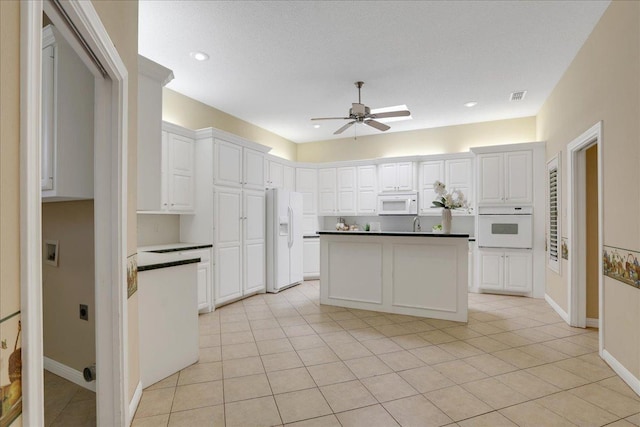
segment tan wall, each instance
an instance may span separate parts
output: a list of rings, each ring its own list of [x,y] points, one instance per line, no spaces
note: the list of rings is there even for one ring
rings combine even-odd
[[[298,144],[297,160],[304,162],[323,162],[347,160],[381,158],[400,156],[420,155],[465,152],[476,146],[488,146],[535,141],[535,117],[522,118],[461,125],[386,134],[387,133],[358,137],[356,141],[352,138],[347,138]]]
[[[138,0],[123,1],[101,0],[94,0],[93,3],[98,14],[128,71],[128,162],[127,172],[128,176],[127,249],[127,256],[136,253],[137,249],[136,222],[137,190],[137,100],[138,90],[137,85],[138,65]],[[137,298],[129,298],[128,303],[128,341],[129,353],[128,357],[129,379],[128,391],[131,398],[140,379],[138,341],[138,315]]]
[[[639,189],[640,171],[638,167],[640,152],[640,34],[640,2],[615,2],[611,4],[537,115],[537,139],[547,141],[547,158],[562,150],[564,176],[562,182],[567,183],[567,144],[599,121],[603,120],[603,144],[601,148],[603,158],[604,244],[640,251],[640,194]],[[640,290],[606,277],[604,281],[604,327],[604,348],[639,379],[640,371]],[[567,309],[567,268],[561,276],[547,269],[547,292],[563,309]],[[563,228],[566,228],[566,191],[563,191]]]
[[[56,361],[79,371],[95,362],[95,302],[94,235],[94,217],[93,200],[72,202],[46,203],[42,204],[42,240],[57,240],[59,244],[58,267],[43,263],[42,276],[44,355]],[[89,309],[89,321],[79,319],[79,304],[87,304]]]
[[[296,160],[296,144],[280,136],[252,124],[169,89],[164,88],[163,93],[163,120],[191,129],[198,129],[212,127],[229,132],[252,141],[267,146],[272,147],[271,154],[290,160]]]
[[[0,320],[20,310],[20,297],[19,216],[19,120],[20,104],[19,29],[20,7],[18,1],[0,1],[0,158]],[[7,340],[8,350],[0,349],[0,386],[5,386],[9,384],[7,360],[13,351],[18,331],[19,314],[0,324],[0,340]],[[20,426],[22,422],[20,417],[12,426]],[[18,341],[18,348],[22,344]]]
[[[597,319],[599,310],[598,281],[599,268],[598,225],[598,192],[597,147],[595,145],[586,150],[586,264],[586,277],[587,303],[586,314],[587,318]]]

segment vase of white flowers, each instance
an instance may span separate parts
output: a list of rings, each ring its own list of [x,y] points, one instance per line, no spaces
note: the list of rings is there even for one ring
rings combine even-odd
[[[437,199],[432,202],[434,207],[442,207],[442,230],[444,234],[449,234],[451,230],[451,222],[452,218],[451,209],[468,209],[468,203],[463,193],[456,189],[450,192],[446,190],[445,184],[439,181],[434,181],[434,190],[438,197]]]

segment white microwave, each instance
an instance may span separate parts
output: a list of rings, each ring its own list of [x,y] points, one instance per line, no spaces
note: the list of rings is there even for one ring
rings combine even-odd
[[[378,215],[417,215],[418,209],[418,192],[407,192],[405,193],[398,193],[380,194],[378,197]]]

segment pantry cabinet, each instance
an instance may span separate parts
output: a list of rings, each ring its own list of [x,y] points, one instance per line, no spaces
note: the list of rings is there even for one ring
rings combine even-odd
[[[216,306],[239,298],[249,294],[265,290],[265,197],[263,191],[256,191],[217,187],[214,191],[214,211],[218,214],[214,216],[215,288],[214,302]]]
[[[513,204],[530,204],[533,200],[533,186],[532,151],[525,150],[500,153],[489,153],[479,154],[477,158],[478,172],[478,205]]]
[[[94,131],[94,77],[79,57],[54,26],[48,25],[42,31],[42,97],[41,180],[42,202],[93,199]]]
[[[403,191],[412,191],[414,188],[414,166],[413,162],[400,162],[398,163],[387,163],[379,165],[379,169],[380,191],[384,192]]]
[[[480,249],[478,252],[478,285],[481,290],[486,291],[521,293],[530,293],[532,289],[533,272],[532,274],[533,255],[530,250],[498,250]]]

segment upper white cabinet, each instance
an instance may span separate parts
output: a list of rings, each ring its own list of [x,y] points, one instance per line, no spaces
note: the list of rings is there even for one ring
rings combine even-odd
[[[89,199],[93,198],[94,132],[94,77],[73,49],[64,39],[54,26],[50,25],[43,29],[42,72],[42,112],[41,167],[42,201],[55,201]],[[158,145],[160,141],[158,124]]]
[[[214,148],[214,184],[224,186],[260,190],[264,190],[264,170],[265,164],[263,156],[261,152],[233,143],[216,138]]]
[[[427,161],[419,163],[419,210],[420,214],[439,214],[442,208],[433,207],[432,202],[437,196],[434,190],[434,185],[435,181],[445,182],[445,166],[443,160],[436,160],[432,161]]]
[[[471,158],[454,158],[452,159],[424,161],[419,164],[419,192],[420,214],[425,215],[435,214],[439,215],[441,212],[441,208],[433,207],[432,202],[438,197],[433,188],[436,180],[444,183],[447,190],[458,190],[462,192],[471,206],[473,197],[472,172],[472,162]]]
[[[336,169],[337,185],[337,210],[339,215],[356,215],[357,186],[356,181],[356,167],[341,167]]]
[[[358,187],[357,196],[357,211],[359,215],[376,215],[377,211],[377,197],[378,193],[377,186],[377,169],[376,165],[357,166],[357,183]]]
[[[166,154],[165,155],[166,172],[162,175],[167,184],[161,185],[162,191],[162,210],[174,212],[190,212],[194,211],[194,191],[195,187],[194,168],[194,147],[195,143],[194,139],[178,134],[167,131],[163,131],[163,150]],[[169,127],[165,124],[165,128]]]
[[[488,153],[478,154],[477,160],[478,170],[478,205],[503,204],[531,204],[533,199],[532,151],[525,151],[515,151],[500,153]]]
[[[291,166],[275,161],[265,159],[264,176],[264,186],[267,188],[282,188],[291,191],[295,191],[295,168]]]
[[[414,166],[413,162],[400,162],[398,163],[388,163],[382,164],[378,167],[380,184],[379,187],[380,191],[384,192],[399,191],[412,191],[414,187]]]
[[[318,174],[317,169],[313,168],[307,168],[299,167],[295,169],[295,191],[301,193],[303,198],[303,214],[307,215],[316,214],[317,212]]]
[[[337,214],[336,195],[336,168],[322,168],[318,170],[318,215],[323,216],[329,216]]]

